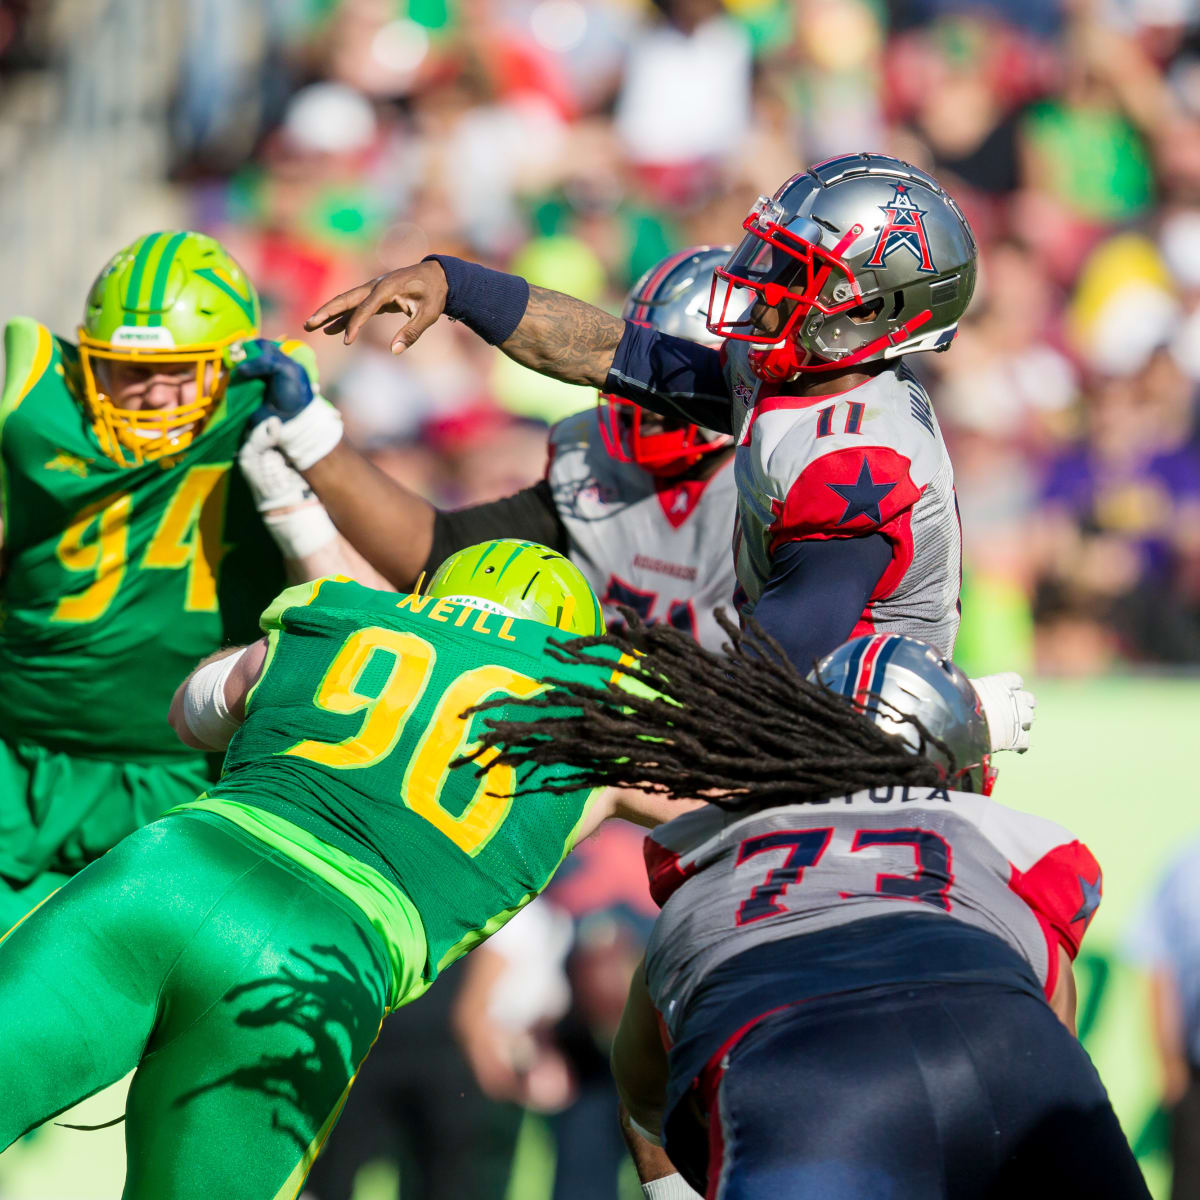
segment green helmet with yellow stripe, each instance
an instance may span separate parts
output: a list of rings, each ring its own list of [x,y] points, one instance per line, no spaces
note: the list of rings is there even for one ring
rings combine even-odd
[[[598,599],[580,570],[564,556],[541,544],[515,539],[497,539],[463,549],[447,557],[431,578],[426,594],[522,619],[529,619],[582,637],[604,633],[605,626]]]
[[[259,333],[260,309],[257,293],[242,269],[215,239],[197,232],[167,231],[143,235],[113,256],[92,285],[78,332],[87,411],[104,452],[125,466],[182,450],[201,429],[222,396],[228,379],[230,347]],[[123,375],[186,368],[195,368],[195,387],[186,379],[186,400],[177,406],[157,409],[120,407],[113,401]]]

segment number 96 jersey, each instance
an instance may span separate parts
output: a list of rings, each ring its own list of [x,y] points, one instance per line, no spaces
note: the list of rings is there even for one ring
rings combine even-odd
[[[650,622],[668,622],[716,651],[727,639],[713,617],[713,608],[723,606],[732,613],[736,579],[730,549],[736,505],[735,475],[728,460],[707,481],[658,479],[636,464],[615,460],[603,446],[595,409],[559,421],[550,432],[547,476],[556,509],[569,537],[568,558],[579,567],[600,599],[609,628],[621,622],[617,605],[629,606]]]
[[[423,927],[426,961],[416,965],[426,981],[489,935],[543,889],[579,835],[591,790],[552,793],[542,786],[555,778],[555,767],[520,769],[486,760],[455,767],[488,719],[508,720],[567,710],[496,707],[479,714],[469,710],[486,699],[535,694],[546,675],[574,677],[597,687],[609,682],[620,658],[612,649],[610,666],[557,662],[546,649],[571,637],[558,629],[433,597],[379,592],[344,579],[327,579],[285,590],[261,619],[271,641],[266,666],[248,700],[246,720],[230,744],[223,776],[210,795],[279,816],[369,867],[410,899]]]
[[[199,659],[231,641],[249,641],[257,632],[257,616],[283,583],[282,558],[257,515],[248,487],[232,464],[250,416],[262,401],[261,381],[232,382],[205,427],[180,454],[123,467],[102,452],[78,398],[78,349],[31,320],[17,317],[5,330],[6,384],[0,412],[0,465],[4,570],[0,590],[0,738],[93,757],[148,762],[204,761],[179,741],[164,720],[175,687]]]

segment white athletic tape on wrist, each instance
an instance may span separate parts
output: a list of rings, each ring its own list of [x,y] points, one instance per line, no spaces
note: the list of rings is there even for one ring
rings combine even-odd
[[[278,422],[277,428],[273,430],[273,441],[284,453],[295,468],[302,471],[307,469],[330,453],[342,439],[343,423],[340,414],[324,397],[318,396],[296,415],[286,421],[273,417],[262,423]]]
[[[644,1200],[703,1200],[703,1198],[688,1185],[681,1175],[677,1173],[641,1185]]]
[[[263,513],[263,521],[285,558],[300,560],[325,547],[338,537],[338,531],[324,507],[318,503],[312,503],[285,513],[269,512]]]
[[[195,739],[211,750],[224,750],[241,724],[231,716],[225,698],[225,682],[245,651],[243,650],[207,664],[195,672],[187,684],[183,699],[183,713],[186,726]]]
[[[269,436],[270,432],[260,425],[249,436],[238,453],[239,466],[251,489],[257,510],[262,514],[284,507],[294,507],[312,499],[313,494],[303,477],[291,465],[281,450],[275,447]]]

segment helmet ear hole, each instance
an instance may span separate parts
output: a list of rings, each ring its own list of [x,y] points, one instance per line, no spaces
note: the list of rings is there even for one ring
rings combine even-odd
[[[883,309],[884,302],[882,298],[876,298],[848,310],[846,314],[852,321],[863,323],[873,321]]]

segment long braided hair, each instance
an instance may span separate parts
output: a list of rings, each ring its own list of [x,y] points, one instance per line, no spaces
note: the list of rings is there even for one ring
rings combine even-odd
[[[945,769],[882,730],[824,684],[807,682],[793,667],[778,644],[753,622],[743,632],[718,609],[717,618],[730,640],[722,654],[714,654],[669,625],[648,625],[624,608],[628,628],[608,635],[548,643],[547,651],[556,661],[607,671],[613,678],[599,687],[574,679],[548,678],[548,689],[525,699],[503,697],[478,705],[474,713],[500,707],[523,710],[515,718],[487,719],[479,745],[459,763],[476,760],[479,769],[494,762],[512,765],[517,771],[516,791],[564,792],[600,786],[630,787],[681,798],[698,797],[731,809],[822,800],[878,785],[938,786],[947,782]],[[874,696],[873,701],[918,730],[921,749],[935,744],[950,757],[948,749],[915,719]],[[569,767],[547,779],[543,771],[536,787],[522,788],[537,766]],[[621,654],[619,672],[613,672],[613,649]]]

